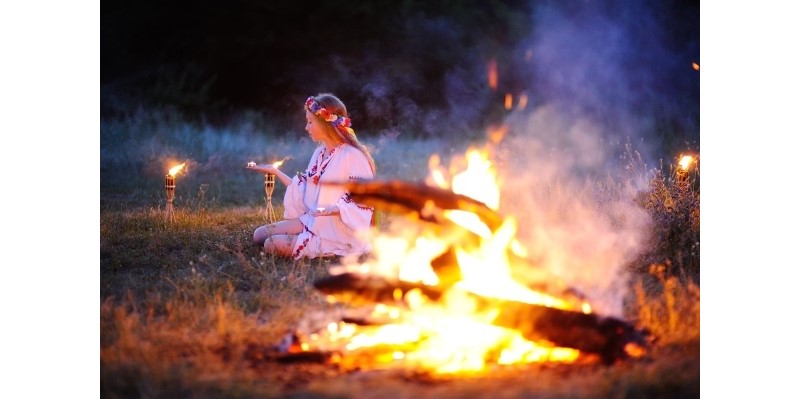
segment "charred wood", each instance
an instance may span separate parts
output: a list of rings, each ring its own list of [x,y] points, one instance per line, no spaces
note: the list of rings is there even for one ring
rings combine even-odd
[[[329,363],[336,354],[327,352],[305,351],[292,353],[278,353],[274,355],[273,360],[279,363],[284,363],[288,364],[295,363],[315,363],[324,364]]]
[[[558,346],[573,348],[585,352],[597,354],[607,363],[629,358],[626,346],[633,345],[645,351],[652,338],[647,330],[637,328],[628,322],[612,317],[603,317],[593,313],[588,314],[580,312],[547,307],[546,306],[510,301],[501,301],[500,312],[493,324],[519,331],[526,338],[532,340],[544,339]]]
[[[502,220],[501,216],[482,202],[441,188],[398,180],[388,181],[359,181],[346,183],[346,187],[353,199],[357,202],[390,212],[400,214],[415,213],[420,220],[441,224],[449,223],[442,215],[442,210],[460,210],[474,213],[493,231],[500,227]]]
[[[648,348],[651,338],[650,333],[620,319],[549,307],[540,305],[487,297],[470,293],[478,305],[478,310],[499,309],[499,313],[491,324],[519,331],[526,339],[534,341],[548,341],[557,346],[576,349],[586,353],[597,354],[607,363],[628,358],[626,346],[634,345],[644,351]],[[349,273],[324,278],[313,284],[321,292],[334,297],[337,301],[356,306],[386,304],[404,307],[403,296],[409,291],[416,289],[433,301],[438,301],[445,291],[440,287],[390,280],[377,276]],[[348,321],[361,325],[376,324],[368,319],[354,318]]]
[[[365,305],[372,305],[380,303],[387,304],[400,304],[405,294],[412,290],[418,290],[433,301],[437,300],[442,296],[442,291],[436,287],[426,285],[418,283],[412,283],[399,280],[389,280],[379,276],[368,275],[356,273],[344,273],[326,277],[314,282],[314,287],[323,294],[330,295],[339,302],[345,303],[356,306]]]

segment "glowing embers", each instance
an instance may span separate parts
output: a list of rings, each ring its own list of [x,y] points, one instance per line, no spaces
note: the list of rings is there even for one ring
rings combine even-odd
[[[432,371],[438,373],[473,372],[482,370],[493,364],[504,365],[518,363],[541,362],[572,362],[578,359],[580,352],[573,349],[556,347],[551,344],[538,344],[524,338],[519,331],[494,325],[487,321],[494,316],[490,313],[476,314],[467,309],[444,307],[425,302],[412,309],[403,310],[385,305],[377,306],[369,322],[365,319],[352,322],[331,323],[319,332],[310,334],[301,339],[308,344],[307,350],[337,353],[331,360],[349,368],[377,368],[389,366],[402,367]]]

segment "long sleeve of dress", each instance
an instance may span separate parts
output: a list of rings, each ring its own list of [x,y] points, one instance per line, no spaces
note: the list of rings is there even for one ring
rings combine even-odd
[[[284,198],[284,219],[294,219],[307,212],[308,210],[303,202],[303,198],[304,184],[301,184],[300,177],[298,176],[293,176],[290,186],[287,186]]]
[[[321,155],[324,148],[319,146],[310,159],[309,164],[305,172],[292,178],[291,183],[287,186],[284,197],[284,219],[291,219],[298,218],[309,210],[316,203],[308,204],[306,198],[307,185],[309,176],[312,172],[316,172],[316,161]]]
[[[342,222],[353,230],[359,230],[368,229],[371,225],[372,217],[374,212],[373,208],[356,203],[350,196],[349,192],[344,192],[338,199],[336,203],[340,211]],[[348,168],[349,170],[348,181],[365,180],[369,180],[375,177],[367,160],[360,152],[356,150],[357,154],[348,158]]]

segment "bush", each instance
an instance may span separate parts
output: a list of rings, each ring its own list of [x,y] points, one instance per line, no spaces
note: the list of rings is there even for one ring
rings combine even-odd
[[[630,266],[633,271],[642,275],[649,275],[652,265],[661,265],[666,277],[678,277],[681,281],[699,284],[700,270],[700,200],[699,167],[695,156],[686,169],[678,165],[670,165],[667,174],[663,170],[663,165],[658,169],[653,170],[646,190],[638,193],[634,201],[651,215],[653,226],[652,233],[647,248]],[[642,158],[627,145],[627,155],[631,163],[631,171],[642,170]]]

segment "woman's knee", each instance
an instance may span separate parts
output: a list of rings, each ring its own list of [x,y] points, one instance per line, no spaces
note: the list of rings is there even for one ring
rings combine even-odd
[[[267,237],[264,242],[263,246],[266,253],[272,253],[289,256],[292,252],[294,245],[294,241],[296,238],[296,236],[284,235],[274,235]]]
[[[254,231],[253,236],[253,240],[254,244],[259,245],[264,245],[265,241],[269,235],[268,235],[266,226],[260,226]]]

